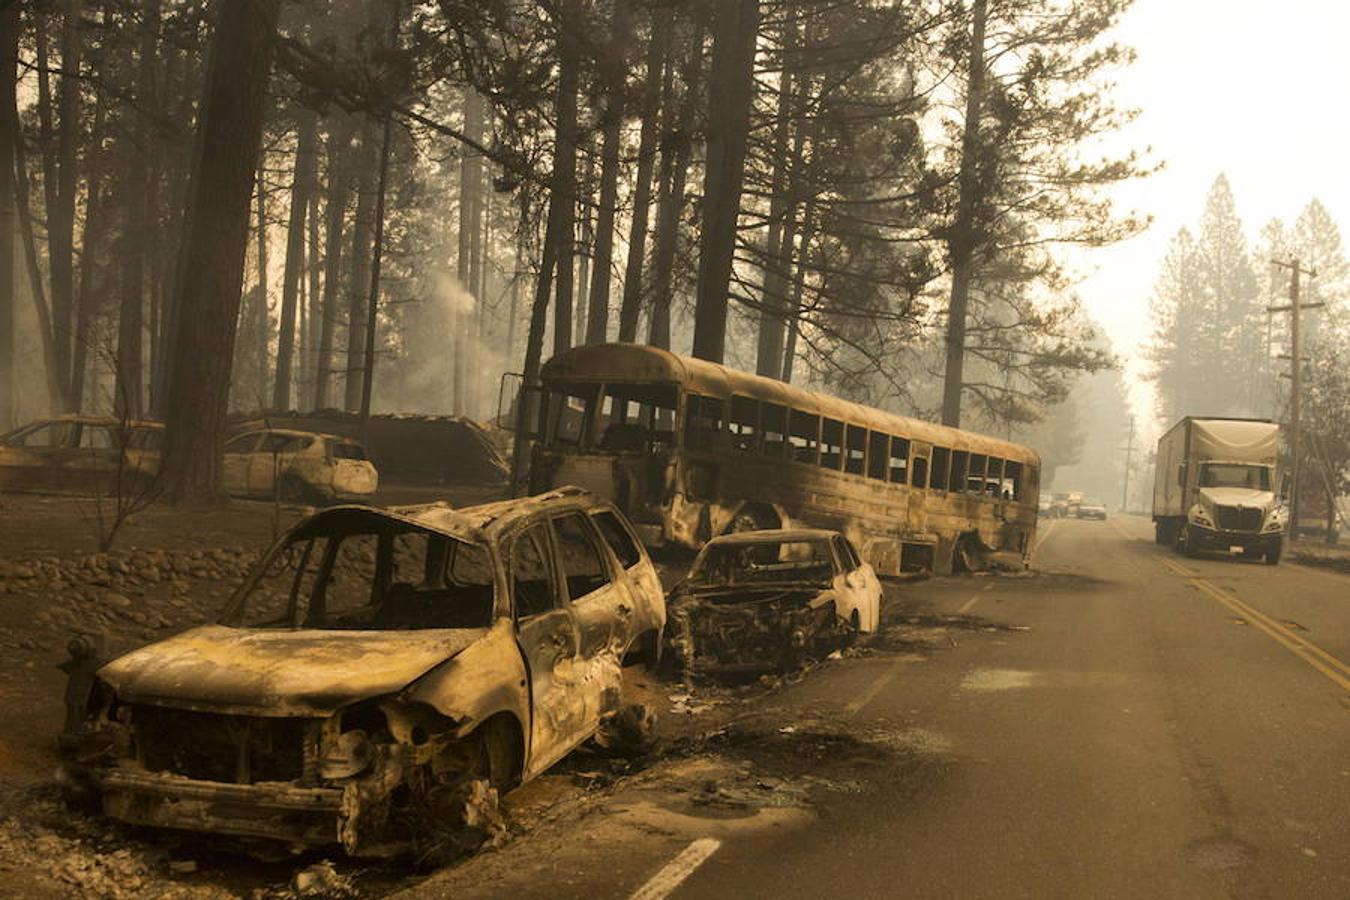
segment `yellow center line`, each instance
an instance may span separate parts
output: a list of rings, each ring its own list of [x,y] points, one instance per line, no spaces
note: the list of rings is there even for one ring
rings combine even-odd
[[[1331,654],[1239,599],[1229,592],[1211,583],[1192,570],[1171,560],[1161,559],[1163,566],[1174,574],[1186,580],[1199,590],[1245,618],[1252,624],[1344,690],[1350,692],[1350,666]]]

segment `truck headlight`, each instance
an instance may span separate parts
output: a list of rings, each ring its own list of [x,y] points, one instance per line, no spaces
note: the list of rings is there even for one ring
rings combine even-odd
[[[1286,507],[1276,507],[1268,516],[1263,531],[1269,533],[1283,531],[1287,523],[1288,514]]]
[[[1214,528],[1213,523],[1203,506],[1199,504],[1195,504],[1189,511],[1188,518],[1190,522],[1209,528]]]

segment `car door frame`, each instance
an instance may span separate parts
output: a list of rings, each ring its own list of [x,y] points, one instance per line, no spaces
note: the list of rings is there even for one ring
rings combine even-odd
[[[590,735],[580,720],[583,711],[568,694],[580,653],[580,632],[575,616],[566,599],[551,528],[546,518],[528,520],[504,536],[504,569],[510,593],[511,617],[517,643],[526,671],[530,708],[526,756],[523,774],[525,781],[545,770]],[[541,550],[552,588],[553,608],[548,612],[535,614],[522,621],[518,608],[514,570],[516,541],[524,538],[538,526],[542,528]]]
[[[581,527],[589,539],[609,577],[608,584],[577,598],[571,598],[560,546],[557,558],[561,580],[569,606],[576,617],[581,637],[581,651],[584,658],[594,660],[606,652],[621,653],[631,639],[631,629],[635,600],[627,574],[614,556],[612,549],[585,510],[562,510],[548,519],[554,541],[558,540],[557,523],[564,518],[573,517],[582,522]]]

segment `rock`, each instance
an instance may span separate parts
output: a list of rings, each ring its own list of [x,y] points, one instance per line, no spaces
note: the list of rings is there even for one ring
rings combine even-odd
[[[129,609],[133,606],[133,602],[129,598],[122,594],[113,591],[109,591],[104,594],[103,599],[104,603],[108,606],[119,609]]]
[[[172,860],[168,863],[168,870],[176,874],[190,874],[196,872],[198,868],[197,861],[190,859]]]
[[[325,860],[298,871],[292,878],[292,889],[301,898],[339,898],[356,896],[355,887],[349,878],[337,872],[332,862]]]

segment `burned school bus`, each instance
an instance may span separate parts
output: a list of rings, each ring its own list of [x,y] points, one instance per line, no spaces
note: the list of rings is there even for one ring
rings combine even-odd
[[[528,436],[538,441],[531,458],[530,492],[573,483],[615,502],[635,524],[649,546],[675,545],[696,550],[714,536],[735,531],[803,526],[838,530],[848,536],[881,575],[920,570],[941,573],[984,565],[992,555],[1025,565],[1033,546],[1037,510],[1039,458],[1032,450],[1006,441],[896,415],[649,346],[614,344],[579,347],[553,357],[543,368],[540,387],[526,391]]]

